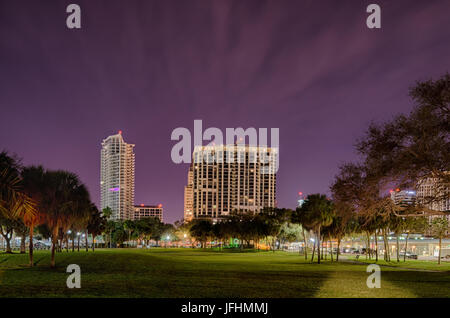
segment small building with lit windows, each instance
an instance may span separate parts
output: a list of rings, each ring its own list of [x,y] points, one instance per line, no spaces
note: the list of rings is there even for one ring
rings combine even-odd
[[[138,205],[134,205],[134,212],[133,219],[136,220],[152,217],[157,218],[162,222],[163,222],[163,209],[162,204],[156,205],[149,205],[142,204]]]

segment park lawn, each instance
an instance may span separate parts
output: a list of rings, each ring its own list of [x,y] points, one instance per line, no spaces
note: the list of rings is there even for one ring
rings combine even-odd
[[[437,265],[437,260],[408,260],[408,259],[404,262],[402,257],[398,263],[395,255],[391,256],[391,261],[389,262],[384,261],[381,256],[377,262],[375,262],[375,259],[366,259],[365,255],[360,256],[358,260],[355,258],[357,257],[352,255],[350,256],[346,256],[347,259],[360,262],[361,263],[372,263],[384,266],[411,269],[417,269],[435,271],[450,271],[450,261],[445,260],[441,260],[441,264]]]
[[[369,289],[366,284],[367,277],[366,264],[340,263],[327,261],[322,264],[312,264],[297,254],[284,252],[243,252],[190,249],[157,249],[148,250],[138,249],[107,249],[85,252],[86,251],[57,253],[57,268],[53,269],[49,268],[50,256],[49,251],[37,251],[35,257],[36,266],[32,268],[27,267],[28,255],[14,254],[0,254],[0,297],[188,297],[351,297],[450,297],[450,271],[424,272],[406,270],[399,267],[382,267],[380,289]],[[66,267],[70,264],[78,264],[81,268],[81,289],[66,288]]]

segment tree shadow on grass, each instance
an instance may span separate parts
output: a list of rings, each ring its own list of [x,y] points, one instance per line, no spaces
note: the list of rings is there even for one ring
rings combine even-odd
[[[384,280],[402,289],[419,297],[425,298],[429,297],[444,298],[450,297],[450,271],[434,272],[403,270],[382,271],[382,281]]]

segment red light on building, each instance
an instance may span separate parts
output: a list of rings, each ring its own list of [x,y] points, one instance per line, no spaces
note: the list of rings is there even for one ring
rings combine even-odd
[[[119,134],[121,135],[122,134],[122,130],[119,130],[118,133]]]
[[[388,191],[391,193],[393,193],[395,191],[391,189],[391,190]]]
[[[140,204],[141,207],[145,207],[144,206],[143,202],[142,204]]]
[[[303,193],[302,192],[298,192],[299,196],[303,195]]]
[[[160,204],[159,203],[158,208],[162,208],[162,204]]]
[[[397,187],[395,191],[397,192],[400,192],[400,189],[398,188]]]

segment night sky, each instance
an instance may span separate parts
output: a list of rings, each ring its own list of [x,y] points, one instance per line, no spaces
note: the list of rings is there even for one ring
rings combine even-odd
[[[23,158],[23,164],[41,164],[48,168],[72,170],[86,183],[95,202],[100,203],[100,151],[102,139],[122,129],[125,142],[136,144],[136,203],[163,204],[166,222],[172,222],[183,217],[183,190],[186,183],[188,164],[175,165],[169,156],[174,142],[170,140],[171,131],[177,127],[193,128],[193,119],[202,119],[204,127],[280,128],[280,166],[277,189],[278,207],[295,207],[298,192],[310,193],[327,192],[339,165],[345,161],[358,159],[352,146],[372,120],[381,121],[412,108],[407,89],[417,81],[438,77],[450,70],[450,1],[313,1],[279,0],[275,1],[163,0],[153,1],[119,0],[23,1],[0,0],[0,147]],[[366,27],[366,8],[369,3],[378,3],[382,9],[382,29],[373,31]],[[66,6],[71,3],[80,4],[82,13],[81,31],[66,28]]]

